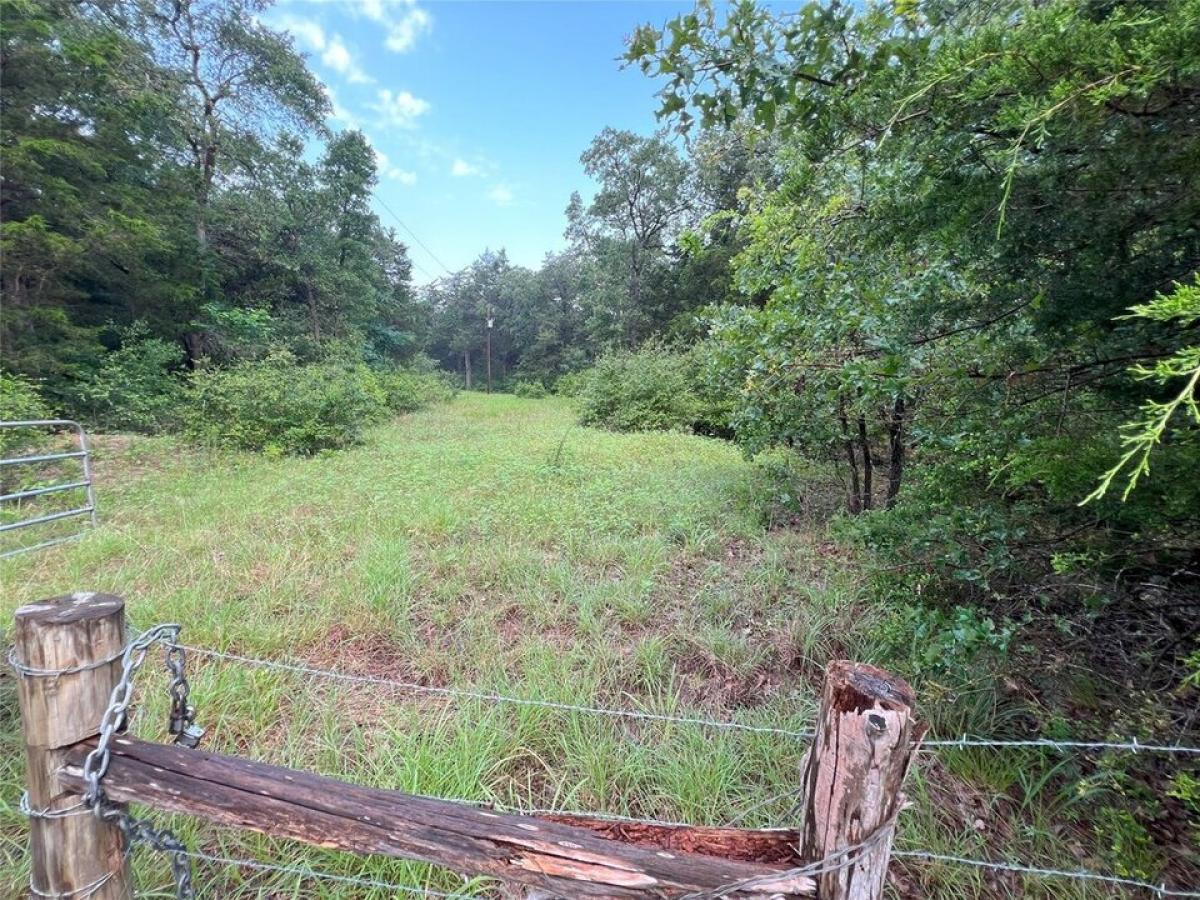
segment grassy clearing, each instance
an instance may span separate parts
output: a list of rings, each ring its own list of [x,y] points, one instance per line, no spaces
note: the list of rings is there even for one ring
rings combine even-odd
[[[465,394],[455,402],[376,429],[366,447],[312,459],[203,455],[161,439],[101,439],[97,467],[103,527],[80,543],[0,563],[2,616],[34,599],[80,588],[125,595],[136,626],[179,620],[190,644],[433,685],[471,687],[531,698],[696,715],[800,730],[810,723],[821,667],[833,655],[881,662],[886,628],[838,547],[819,531],[764,531],[756,472],[725,442],[675,434],[618,435],[577,427],[563,402]],[[193,658],[191,684],[209,747],[397,789],[528,807],[578,808],[709,823],[778,824],[792,805],[790,797],[764,802],[795,787],[803,746],[786,738],[439,699]],[[1024,858],[1073,867],[1079,864],[1054,824],[1072,799],[1048,799],[1027,780],[1047,762],[1035,756],[954,752],[926,760],[912,785],[915,808],[904,817],[900,843],[942,852]],[[174,826],[199,850],[448,890],[485,888],[422,865],[342,856],[178,820]],[[897,868],[904,894],[946,897],[1101,897],[1072,882],[1011,881],[969,870],[914,864]],[[0,769],[0,894],[17,891],[26,878],[24,823],[14,809],[21,779],[12,680],[5,677],[0,695],[5,747]],[[196,865],[201,896],[344,897],[368,895],[364,889],[219,865]],[[147,667],[135,733],[160,734],[166,707],[163,676]],[[985,728],[997,713],[984,701],[942,697],[934,720]],[[141,886],[163,890],[168,878],[161,860],[139,853]]]

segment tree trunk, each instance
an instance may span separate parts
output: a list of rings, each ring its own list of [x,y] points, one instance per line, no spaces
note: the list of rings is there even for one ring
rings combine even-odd
[[[190,369],[195,369],[198,362],[203,357],[207,341],[205,333],[198,331],[184,332],[181,339],[185,350],[186,362]]]
[[[847,503],[848,511],[852,514],[856,514],[861,511],[861,497],[858,465],[854,442],[851,438],[849,430],[849,424],[842,405],[839,400],[839,419],[843,436],[843,443],[849,467],[850,477],[850,486]]]
[[[313,337],[315,342],[320,343],[322,339],[315,292],[311,280],[306,280],[305,284],[306,296],[311,326]]]
[[[906,409],[905,399],[899,395],[894,402],[892,414],[888,427],[890,448],[889,475],[886,502],[886,507],[890,509],[894,506],[901,487],[905,456],[905,452],[903,440],[903,428]]]
[[[470,390],[472,385],[472,376],[470,354],[468,350],[464,352],[464,362],[465,384],[467,390]]]
[[[858,441],[863,463],[863,474],[861,510],[866,511],[873,508],[873,464],[865,417],[860,415],[858,419]]]

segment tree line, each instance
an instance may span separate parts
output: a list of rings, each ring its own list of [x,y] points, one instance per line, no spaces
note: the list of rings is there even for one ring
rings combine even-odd
[[[565,199],[567,247],[534,270],[512,264],[500,248],[419,291],[412,286],[408,250],[371,210],[376,158],[362,133],[327,131],[328,97],[286,35],[260,24],[261,2],[12,0],[6,7],[2,55],[3,368],[33,382],[52,406],[118,424],[153,427],[163,419],[142,393],[171,393],[180,373],[239,367],[271,355],[275,381],[284,362],[375,369],[440,366],[462,386],[577,391],[594,365],[583,418],[618,427],[681,427],[735,439],[752,455],[782,452],[830,473],[846,511],[861,516],[881,552],[983,598],[1101,561],[1115,572],[1194,570],[1198,528],[1197,270],[1200,265],[1200,0],[960,3],[944,0],[859,6],[808,4],[788,13],[743,0],[719,11],[711,4],[631,33],[625,58],[660,85],[659,132],[601,131],[580,159],[597,192]]]
[[[33,378],[50,399],[66,409],[76,408],[113,350],[153,337],[174,366],[194,368],[203,360],[219,364],[259,355],[269,346],[286,346],[305,359],[317,359],[340,347],[367,360],[404,362],[420,349],[419,317],[407,249],[371,210],[370,197],[378,177],[375,153],[360,131],[329,132],[324,123],[331,101],[287,36],[260,23],[263,1],[124,0],[80,3],[51,0],[7,1],[0,55],[4,84],[0,115],[5,175],[0,190],[4,252],[0,354],[5,370]]]

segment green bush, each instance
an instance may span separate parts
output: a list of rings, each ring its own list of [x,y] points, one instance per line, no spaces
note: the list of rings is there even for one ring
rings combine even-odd
[[[0,371],[0,421],[36,420],[54,418],[54,412],[48,403],[42,398],[34,384],[26,378]],[[35,440],[39,432],[22,429],[0,429],[0,452],[6,455],[18,453]]]
[[[715,393],[709,391],[704,376],[703,347],[687,351],[677,351],[652,342],[634,351],[615,351],[601,357],[593,368],[582,374],[580,395],[582,401],[581,422],[620,431],[679,430],[708,434],[724,434],[727,413]]]
[[[554,393],[563,397],[579,397],[583,391],[587,378],[587,371],[580,371],[561,375],[554,383]]]
[[[151,337],[145,325],[135,325],[123,331],[121,346],[105,355],[97,372],[76,390],[74,400],[84,418],[105,428],[155,432],[177,425],[185,393],[184,384],[177,374],[183,362],[183,355],[180,348],[162,339]]]
[[[523,398],[538,399],[547,397],[549,393],[543,384],[539,381],[523,380],[516,381],[512,388],[512,392],[515,396]]]
[[[375,373],[384,396],[384,401],[388,409],[395,413],[411,412],[432,404],[452,400],[457,391],[442,374],[434,371],[423,371],[417,368],[398,368]]]
[[[386,416],[389,398],[377,375],[363,365],[324,363],[299,365],[290,353],[276,352],[260,362],[245,363],[231,368],[200,370],[192,375],[192,393],[186,431],[193,440],[221,447],[258,450],[280,453],[307,454],[359,444],[366,427]]]

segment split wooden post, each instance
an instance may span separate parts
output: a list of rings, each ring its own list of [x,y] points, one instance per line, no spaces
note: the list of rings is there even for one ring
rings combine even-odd
[[[913,716],[914,695],[906,681],[873,666],[837,660],[828,664],[816,734],[803,768],[804,820],[799,856],[807,862],[829,859],[827,871],[816,875],[820,900],[879,900],[883,895],[897,815],[905,800],[900,790],[925,728]]]
[[[121,655],[125,644],[123,599],[87,591],[19,607],[14,616],[14,658],[20,670],[16,675],[26,755],[26,780],[30,810],[31,892],[36,896],[88,897],[97,900],[126,900],[133,895],[122,831],[114,824],[103,822],[80,805],[82,797],[59,782],[58,774],[72,746],[98,733],[99,724],[121,672]]]

